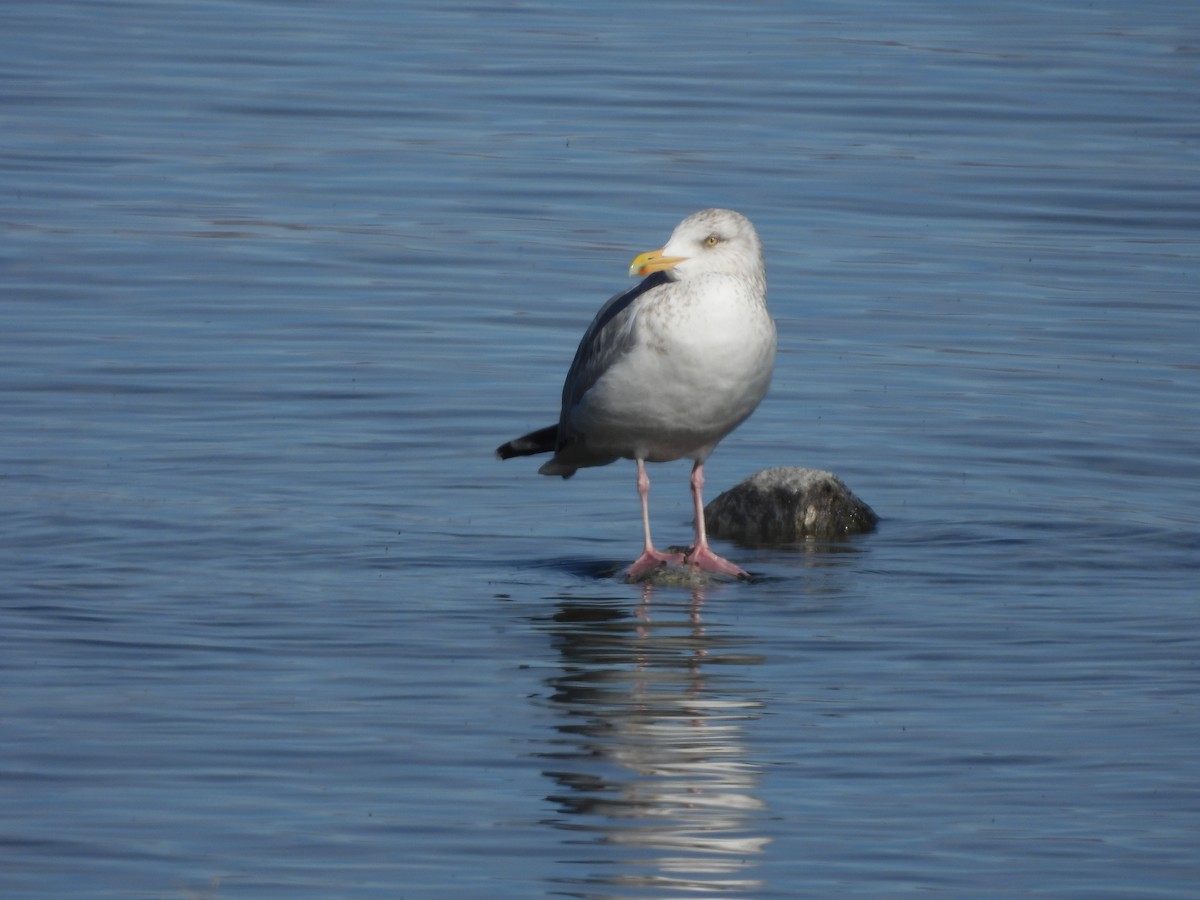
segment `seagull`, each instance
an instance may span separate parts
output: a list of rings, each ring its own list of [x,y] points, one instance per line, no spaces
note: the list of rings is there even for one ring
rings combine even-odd
[[[711,208],[690,215],[677,226],[664,247],[636,256],[628,273],[644,279],[632,289],[614,296],[600,309],[581,340],[565,380],[559,422],[507,442],[495,451],[501,459],[553,452],[538,473],[569,478],[580,468],[607,465],[622,457],[636,462],[644,540],[644,550],[628,569],[627,579],[635,582],[661,566],[685,564],[722,575],[748,579],[748,572],[711,551],[707,538],[702,495],[704,463],[720,441],[751,415],[767,392],[772,377],[777,333],[766,304],[766,283],[761,241],[750,220],[733,210]],[[656,550],[651,539],[648,502],[650,483],[645,463],[692,459],[690,483],[694,507],[695,543],[683,554]]]

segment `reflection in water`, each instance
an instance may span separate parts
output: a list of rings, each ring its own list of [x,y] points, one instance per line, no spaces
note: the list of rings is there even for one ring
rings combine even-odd
[[[668,896],[751,890],[762,885],[747,872],[768,841],[756,828],[763,803],[755,794],[759,776],[742,743],[742,725],[758,716],[759,703],[739,694],[738,665],[755,664],[759,660],[732,652],[732,639],[708,635],[700,613],[704,597],[697,592],[685,606],[661,596],[652,604],[654,588],[647,586],[634,616],[623,602],[563,600],[548,628],[562,656],[562,673],[548,680],[563,718],[554,750],[543,755],[555,763],[546,773],[559,787],[551,797],[564,815],[551,823],[572,834],[570,859],[593,870],[571,883],[589,885],[582,897],[618,897],[635,888],[638,896]],[[603,848],[602,853],[583,857],[578,847]]]

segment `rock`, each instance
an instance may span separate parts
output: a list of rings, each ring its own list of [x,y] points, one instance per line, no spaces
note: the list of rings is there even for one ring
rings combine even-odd
[[[870,507],[854,495],[839,478],[829,472],[799,467],[777,467],[760,471],[712,500],[705,508],[705,520],[709,535],[749,545],[768,545],[793,543],[809,539],[830,540],[873,531],[879,518]]]
[[[739,579],[715,574],[687,564],[681,565],[666,565],[650,570],[637,579],[626,579],[627,583],[648,584],[658,586],[683,587],[695,589],[726,583],[736,583]],[[684,552],[689,548],[673,547],[668,550],[674,552]]]

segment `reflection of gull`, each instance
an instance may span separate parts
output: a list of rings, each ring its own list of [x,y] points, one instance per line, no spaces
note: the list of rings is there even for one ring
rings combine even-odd
[[[581,467],[606,465],[621,457],[636,461],[637,486],[642,506],[644,549],[627,573],[632,580],[664,564],[685,562],[721,574],[745,577],[745,571],[710,551],[705,530],[702,493],[704,462],[718,443],[752,413],[766,393],[771,378],[776,345],[775,328],[766,308],[766,288],[761,242],[750,220],[731,210],[707,209],[683,219],[662,249],[639,255],[629,272],[646,277],[638,286],[608,301],[585,332],[565,381],[559,422],[502,445],[496,452],[502,459],[551,452],[555,455],[539,469],[540,474],[570,477]],[[695,542],[685,555],[658,552],[651,543],[648,508],[649,481],[644,463],[692,458],[691,483],[695,514]]]
[[[741,834],[747,814],[764,809],[766,805],[752,793],[757,787],[757,770],[743,761],[747,750],[740,742],[741,724],[716,725],[688,700],[689,718],[662,719],[663,711],[647,696],[637,696],[639,705],[647,705],[642,714],[613,720],[621,732],[611,747],[611,758],[638,773],[637,780],[627,785],[609,813],[657,821],[650,826],[621,828],[608,833],[613,843],[740,857],[736,860],[705,859],[706,871],[740,870],[745,867],[744,854],[760,852],[769,839],[760,836]],[[670,867],[693,872],[695,858],[674,861]],[[757,708],[757,704],[746,701],[738,718],[746,718],[746,707]]]
[[[596,834],[597,846],[610,847],[586,881],[591,885],[670,889],[686,894],[752,892],[762,885],[746,871],[769,842],[758,827],[765,805],[759,797],[759,769],[750,760],[743,736],[746,721],[757,718],[760,704],[730,687],[730,661],[754,662],[757,658],[727,653],[728,637],[706,635],[695,603],[691,620],[652,621],[646,604],[637,623],[618,615],[602,621],[594,608],[571,607],[551,626],[563,656],[563,673],[550,681],[566,719],[559,728],[563,739],[548,756],[556,761],[550,774],[561,788],[552,798],[565,815],[556,824],[565,831]],[[602,894],[590,889],[588,897],[623,896]]]

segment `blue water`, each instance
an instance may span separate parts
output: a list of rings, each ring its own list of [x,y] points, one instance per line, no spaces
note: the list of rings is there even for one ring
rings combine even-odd
[[[1193,2],[956,4],[926,2],[581,4],[144,2],[7,2],[0,15],[0,895],[7,897],[566,897],[611,898],[896,896],[1193,897],[1200,877],[1200,125],[1200,9]],[[637,253],[660,245],[681,217],[711,204],[745,212],[763,236],[780,351],[772,394],[705,467],[712,495],[767,465],[830,468],[883,517],[879,531],[844,544],[762,549],[717,546],[759,578],[700,590],[627,586],[609,575],[639,552],[638,508],[631,463],[545,480],[531,460],[495,461],[496,444],[555,419],[561,380],[582,330]],[[686,462],[652,467],[655,538],[683,544],[691,531]]]

